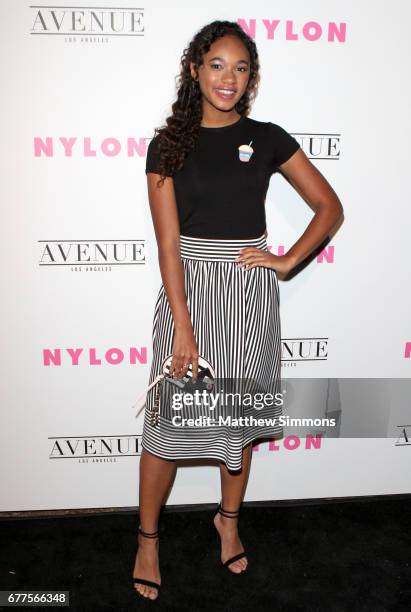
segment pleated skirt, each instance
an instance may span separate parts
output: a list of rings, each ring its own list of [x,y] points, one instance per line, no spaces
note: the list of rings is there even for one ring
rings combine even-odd
[[[237,266],[236,260],[242,247],[253,247],[267,251],[266,234],[257,238],[232,240],[197,238],[181,235],[180,243],[187,303],[199,354],[213,365],[217,382],[247,381],[245,387],[276,397],[281,395],[281,346],[278,279],[275,270],[262,266],[246,269]],[[176,426],[165,414],[164,406],[160,405],[159,423],[153,426],[151,417],[156,390],[154,386],[147,394],[141,447],[162,459],[216,459],[224,462],[230,471],[242,469],[242,449],[254,440],[283,438],[283,428],[281,424],[282,402],[264,402],[247,409],[247,419],[233,419],[235,424],[227,424],[184,427]],[[149,380],[150,385],[161,372],[161,366],[165,358],[173,353],[174,322],[163,284],[161,284],[155,305],[152,330],[153,355]]]

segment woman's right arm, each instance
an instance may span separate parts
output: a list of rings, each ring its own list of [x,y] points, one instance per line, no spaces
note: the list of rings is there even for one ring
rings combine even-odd
[[[147,172],[147,179],[148,194],[150,207],[158,248],[159,263],[163,284],[173,317],[175,329],[173,344],[173,357],[170,369],[170,374],[178,377],[186,375],[188,367],[183,367],[183,363],[192,363],[193,369],[193,382],[197,380],[198,368],[198,349],[192,326],[185,290],[184,273],[180,250],[180,230],[173,178],[167,176],[162,187],[157,187],[157,183],[160,177],[157,173]]]

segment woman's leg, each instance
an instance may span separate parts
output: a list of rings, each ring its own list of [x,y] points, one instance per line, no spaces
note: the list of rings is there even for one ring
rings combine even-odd
[[[251,443],[243,449],[242,460],[242,467],[241,471],[235,472],[230,472],[224,463],[220,463],[220,468],[222,499],[222,506],[224,510],[234,512],[238,510],[243,499],[247,485],[252,455],[252,445]],[[221,558],[222,562],[243,551],[243,547],[239,537],[237,528],[238,518],[226,518],[218,512],[214,519],[214,523],[220,535],[222,547],[221,552]],[[247,567],[248,560],[245,557],[233,563],[228,567],[232,572],[239,573]]]
[[[143,531],[151,533],[157,531],[159,514],[162,506],[167,497],[176,472],[176,462],[162,459],[150,453],[143,449],[140,460],[139,510],[140,524]],[[133,573],[134,577],[142,578],[160,583],[160,574],[158,554],[159,538],[147,538],[138,533],[138,549]],[[143,595],[154,600],[158,594],[157,589],[144,585],[138,585],[134,587]]]

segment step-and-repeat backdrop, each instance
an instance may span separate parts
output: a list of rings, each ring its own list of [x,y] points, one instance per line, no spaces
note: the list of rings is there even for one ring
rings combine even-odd
[[[337,233],[289,280],[281,281],[282,371],[290,389],[288,415],[334,416],[336,427],[322,432],[320,420],[308,436],[286,428],[284,439],[255,446],[246,500],[313,498],[410,492],[411,427],[409,378],[411,350],[409,271],[410,184],[408,167],[410,88],[408,75],[410,7],[407,2],[296,1],[210,2],[191,5],[184,1],[151,0],[141,5],[128,0],[107,3],[94,0],[34,5],[25,1],[6,0],[1,3],[2,146],[1,151],[2,228],[1,511],[46,509],[135,506],[138,502],[138,474],[143,416],[136,418],[133,403],[148,383],[152,349],[151,327],[155,302],[161,281],[156,243],[146,191],[145,154],[155,127],[163,124],[174,98],[181,54],[196,31],[216,18],[236,21],[255,39],[261,59],[261,86],[250,117],[279,124],[297,138],[306,154],[332,185],[344,205],[345,221]],[[283,253],[297,240],[314,215],[310,208],[280,173],[273,175],[266,202],[269,243],[274,253]],[[219,474],[217,465],[180,466],[169,504],[212,502],[219,499]]]

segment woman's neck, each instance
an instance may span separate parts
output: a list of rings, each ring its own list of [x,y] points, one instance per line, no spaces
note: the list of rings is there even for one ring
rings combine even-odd
[[[203,112],[201,124],[202,127],[224,127],[237,122],[241,116],[234,108],[230,111],[221,111],[213,107],[211,108],[203,105]]]

